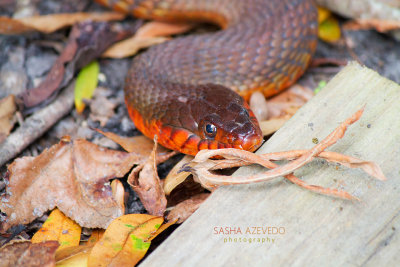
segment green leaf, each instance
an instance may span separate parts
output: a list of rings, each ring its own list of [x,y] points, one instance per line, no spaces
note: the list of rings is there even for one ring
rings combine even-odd
[[[78,113],[82,113],[85,107],[84,99],[91,99],[96,88],[98,83],[99,65],[97,61],[94,61],[82,68],[77,77],[75,87],[75,93],[74,91],[75,99],[75,106]]]

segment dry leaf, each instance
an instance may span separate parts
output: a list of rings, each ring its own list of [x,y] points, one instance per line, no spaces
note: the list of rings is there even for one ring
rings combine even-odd
[[[259,124],[262,131],[263,136],[271,135],[272,134],[281,128],[290,118],[290,116],[283,116],[285,117],[270,119],[265,121],[261,121]]]
[[[75,266],[87,266],[87,260],[92,248],[94,247],[94,244],[90,245],[84,245],[72,247],[62,248],[64,249],[57,250],[55,257],[56,261],[56,266],[59,267],[64,266],[68,267]]]
[[[129,171],[131,167],[139,161],[137,155],[119,151],[115,151],[103,148],[81,139],[71,142],[68,138],[64,138],[61,142],[46,150],[36,157],[25,157],[16,159],[8,168],[9,174],[9,183],[6,189],[6,193],[1,197],[0,209],[8,215],[3,225],[4,230],[16,224],[27,224],[47,211],[57,207],[65,214],[84,227],[97,228],[106,228],[111,221],[124,213],[123,204],[117,202],[112,193],[109,180],[116,177],[122,177]]]
[[[299,85],[300,84],[295,84],[283,92],[274,97],[268,99],[267,103],[269,119],[282,117],[286,115],[290,116],[294,115],[296,111],[311,99],[314,95],[313,91],[309,88]]]
[[[171,170],[167,176],[164,181],[163,188],[164,191],[166,195],[169,195],[174,188],[175,188],[184,181],[185,181],[188,176],[192,173],[180,171],[183,165],[191,161],[194,157],[190,155],[185,155]]]
[[[102,237],[104,234],[105,230],[103,229],[94,229],[92,232],[92,233],[90,237],[87,242],[89,245],[93,245],[99,241]]]
[[[262,121],[267,120],[269,116],[268,115],[268,105],[264,95],[261,92],[257,91],[251,95],[249,102],[249,105],[255,116],[259,122]]]
[[[58,241],[60,245],[59,249],[67,247],[78,246],[80,241],[81,227],[76,223],[72,220],[67,217],[59,210],[55,208],[50,214],[42,226],[33,236],[31,242],[34,243],[39,243],[52,240]]]
[[[185,23],[175,23],[159,22],[153,21],[155,22],[150,22],[142,26],[133,37],[127,39],[119,42],[110,47],[102,56],[112,58],[121,58],[128,57],[134,55],[141,49],[149,47],[156,44],[159,44],[169,39],[161,36],[167,36],[182,33],[187,31],[194,26],[193,24]]]
[[[149,214],[161,216],[163,215],[166,209],[167,201],[162,187],[158,176],[156,162],[156,151],[157,147],[156,138],[155,139],[154,148],[139,174],[135,169],[130,174],[128,178],[128,182],[131,186],[134,191],[136,192],[145,208],[149,213]]]
[[[94,229],[88,241],[79,246],[69,247],[57,250],[55,256],[57,264],[57,267],[64,266],[87,266],[88,257],[92,249],[97,242],[101,239],[104,234],[105,230],[103,229]],[[117,179],[113,181],[118,181]]]
[[[25,266],[36,267],[46,267],[55,266],[55,259],[54,255],[56,250],[59,245],[57,241],[48,241],[43,243],[33,244],[27,241],[20,242],[12,242],[0,248],[0,266],[3,267]]]
[[[139,50],[158,44],[165,42],[169,38],[161,37],[147,37],[139,38],[134,36],[119,42],[115,44],[105,51],[102,55],[102,57],[109,58],[117,58],[117,59],[129,57],[137,54]]]
[[[67,26],[70,26],[80,22],[88,20],[97,21],[104,21],[121,20],[126,16],[120,13],[114,12],[105,12],[103,13],[76,13],[56,14],[40,16],[36,16],[24,18],[16,19],[5,17],[0,17],[0,34],[19,34],[27,32],[35,31],[39,31],[45,33],[50,33]]]
[[[150,242],[151,241],[161,233],[172,225],[176,223],[176,219],[175,221],[171,221],[167,223],[162,224],[156,231],[157,232],[152,233],[152,235],[145,241]]]
[[[128,137],[123,137],[111,132],[105,132],[99,129],[94,129],[113,141],[118,144],[128,152],[136,153],[147,160],[148,157],[152,151],[154,146],[154,142],[150,139],[142,135],[138,136]],[[170,156],[171,152],[167,149],[161,146],[157,146],[157,161],[159,164],[161,160],[167,159],[172,156]]]
[[[370,18],[368,19],[357,19],[353,21],[348,22],[343,25],[343,28],[347,30],[359,30],[374,29],[382,33],[388,32],[388,31],[400,29],[400,21],[396,20],[390,20],[374,19]]]
[[[15,102],[15,99],[13,95],[10,95],[0,100],[0,143],[2,143],[6,138],[9,134],[15,123],[14,115],[17,109]]]
[[[210,194],[208,193],[204,193],[202,194],[196,195],[191,198],[181,202],[172,209],[168,215],[167,218],[168,221],[175,221],[178,223],[182,223],[194,213],[204,201],[205,200],[207,199]]]
[[[161,225],[163,221],[163,218],[145,214],[128,214],[120,217],[114,220],[106,230],[102,238],[96,244],[92,250],[89,257],[87,266],[134,266],[145,254],[150,245],[148,241]]]

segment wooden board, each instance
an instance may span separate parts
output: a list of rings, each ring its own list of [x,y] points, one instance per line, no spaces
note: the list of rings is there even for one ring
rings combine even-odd
[[[319,160],[315,160],[294,174],[310,183],[330,187],[341,188],[360,198],[362,202],[353,202],[315,194],[298,187],[281,178],[270,182],[248,185],[221,187],[181,226],[142,263],[141,266],[239,266],[248,265],[263,266],[267,265],[356,266],[366,265],[393,266],[400,261],[400,86],[369,70],[352,62],[330,81],[327,86],[308,103],[265,144],[257,153],[262,153],[296,149],[312,148],[313,144],[312,139],[317,137],[320,141],[344,120],[366,103],[365,113],[359,121],[350,127],[344,138],[328,150],[342,153],[378,163],[389,180],[385,182],[378,181],[358,169],[349,169]],[[277,227],[281,234],[261,233],[267,227]],[[239,170],[236,174],[260,171],[259,168],[246,167]],[[231,229],[224,234],[220,233],[221,227]],[[244,233],[248,227],[252,233]],[[254,228],[261,232],[253,233]],[[242,234],[238,233],[239,226]]]

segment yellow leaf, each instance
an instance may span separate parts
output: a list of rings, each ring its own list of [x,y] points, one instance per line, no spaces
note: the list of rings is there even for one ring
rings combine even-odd
[[[330,17],[325,20],[319,25],[318,37],[324,41],[329,42],[335,42],[339,40],[341,36],[341,32],[340,27],[338,22],[335,18],[331,17]]]
[[[320,7],[318,7],[318,22],[319,24],[326,20],[327,18],[331,16],[331,12],[327,9]]]
[[[91,99],[93,95],[95,88],[97,87],[99,70],[99,64],[95,61],[83,67],[79,73],[76,80],[75,89],[75,106],[78,113],[82,113],[85,107],[84,99]]]
[[[80,246],[70,247],[59,250],[57,250],[55,257],[57,267],[66,266],[70,267],[74,266],[78,267],[79,266],[86,267],[87,265],[87,260],[90,252],[93,247],[93,245],[82,245]]]
[[[75,222],[69,218],[65,216],[62,212],[55,208],[44,223],[41,229],[36,232],[32,238],[32,243],[40,243],[45,241],[54,240],[59,242],[60,246],[58,250],[63,248],[75,246],[79,245],[81,232],[81,227]]]
[[[115,219],[109,226],[100,240],[95,245],[90,254],[88,261],[88,266],[134,266],[146,253],[150,245],[149,239],[154,235],[163,222],[163,218],[145,214],[128,214]]]
[[[74,255],[74,256],[62,261],[56,263],[56,266],[59,267],[83,267],[87,266],[87,263],[89,252],[84,252],[86,253],[81,253]]]
[[[152,236],[147,240],[145,241],[150,241],[154,239],[156,237],[162,232],[168,228],[172,225],[176,223],[179,220],[175,220],[171,221],[160,226],[154,234],[152,234]]]

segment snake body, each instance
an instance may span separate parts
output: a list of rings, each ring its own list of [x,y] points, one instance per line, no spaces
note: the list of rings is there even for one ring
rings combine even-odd
[[[233,147],[253,151],[262,143],[262,135],[257,121],[245,101],[253,91],[262,91],[266,97],[273,95],[294,83],[304,72],[316,48],[317,12],[312,0],[138,0],[110,1],[106,3],[115,9],[129,12],[137,17],[165,21],[190,21],[211,22],[221,27],[220,31],[209,33],[179,37],[167,42],[152,47],[134,58],[126,79],[125,92],[126,105],[130,116],[139,130],[152,139],[157,134],[159,143],[168,148],[194,155],[200,150]]]

